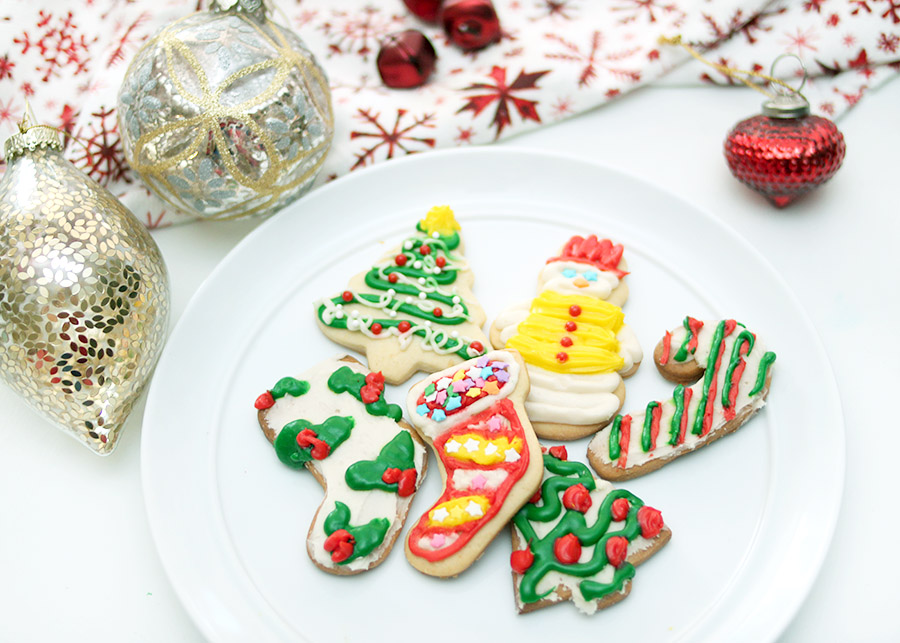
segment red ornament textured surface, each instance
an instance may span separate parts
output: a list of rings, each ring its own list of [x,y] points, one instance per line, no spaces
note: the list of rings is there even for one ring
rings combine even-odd
[[[783,207],[831,178],[841,165],[845,155],[846,146],[842,134],[830,120],[816,116],[788,119],[780,119],[759,115],[739,122],[725,140],[725,154],[729,167],[736,178],[764,196],[778,207]]]
[[[437,57],[433,44],[419,31],[411,29],[387,36],[379,51],[376,62],[379,73],[386,86],[399,89],[419,87],[425,83],[434,70]]]
[[[436,23],[438,19],[442,3],[442,0],[402,0],[411,13],[423,20],[430,23]]]

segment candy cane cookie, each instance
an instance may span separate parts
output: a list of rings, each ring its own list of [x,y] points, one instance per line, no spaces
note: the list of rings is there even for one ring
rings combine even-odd
[[[513,551],[510,559],[513,575],[516,603],[519,613],[525,613],[570,599],[583,612],[590,614],[624,599],[629,593],[636,566],[648,559],[669,541],[671,533],[658,510],[646,505],[635,495],[594,477],[583,463],[568,461],[565,447],[551,447],[543,457],[545,470],[541,489],[515,516],[511,524]]]
[[[487,339],[481,329],[487,317],[471,291],[474,276],[462,254],[460,228],[449,206],[438,206],[430,209],[411,235],[368,270],[352,277],[346,290],[333,297],[319,300],[314,305],[318,326],[329,339],[349,348],[365,353],[371,370],[382,372],[388,384],[401,384],[419,370],[433,372],[482,354],[487,350]]]
[[[620,305],[627,299],[628,289],[623,279],[627,273],[622,246],[592,235],[585,238],[575,235],[567,242],[558,256],[549,259],[541,271],[538,282],[539,295],[530,302],[511,307],[498,316],[491,327],[490,337],[492,346],[514,348],[523,355],[531,382],[531,391],[526,401],[526,409],[537,434],[542,438],[569,440],[591,435],[609,422],[621,408],[625,394],[624,379],[637,370],[643,354],[635,335],[625,323]]]
[[[426,467],[426,450],[420,439],[402,419],[402,408],[384,400],[384,378],[378,373],[370,373],[354,358],[346,356],[324,361],[297,378],[284,377],[257,399],[258,421],[266,437],[273,445],[279,461],[294,469],[307,469],[326,490],[307,535],[307,552],[314,564],[326,572],[341,575],[357,574],[379,565],[389,553],[405,521],[413,496],[424,476]]]
[[[440,497],[409,531],[406,542],[406,555],[411,564],[422,573],[440,577],[455,576],[470,566],[515,513],[533,494],[540,484],[542,473],[541,449],[522,405],[529,388],[528,377],[521,357],[513,351],[492,351],[481,357],[432,375],[410,388],[407,401],[411,422],[437,456],[444,487]]]
[[[611,425],[597,434],[588,445],[588,460],[593,467],[604,479],[625,480],[648,473],[737,429],[764,406],[771,380],[771,368],[776,356],[767,350],[757,335],[735,320],[702,321],[686,316],[682,326],[666,333],[654,352],[654,360],[660,373],[668,380],[678,383],[670,400],[651,401],[642,412],[617,416]]]

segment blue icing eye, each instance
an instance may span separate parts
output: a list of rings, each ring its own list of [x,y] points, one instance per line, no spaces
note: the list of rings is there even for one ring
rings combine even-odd
[[[573,269],[568,268],[562,271],[562,275],[567,278],[574,278],[576,275],[576,271]]]
[[[597,281],[598,277],[598,276],[597,272],[593,271],[587,271],[583,273],[584,278],[588,281],[593,282]]]

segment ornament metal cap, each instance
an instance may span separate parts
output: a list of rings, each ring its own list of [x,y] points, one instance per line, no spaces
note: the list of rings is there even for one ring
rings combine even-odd
[[[55,128],[38,123],[30,104],[26,100],[25,114],[23,120],[18,126],[19,131],[7,138],[4,144],[4,153],[7,163],[16,157],[21,155],[27,150],[33,151],[38,148],[50,148],[62,151],[63,146],[58,132]]]
[[[807,72],[805,66],[800,58],[794,54],[782,54],[775,58],[770,69],[770,76],[774,76],[775,65],[785,57],[792,57],[797,59],[803,72],[803,76],[800,86],[795,89],[773,83],[776,94],[773,98],[763,103],[762,110],[764,115],[773,118],[789,119],[806,117],[810,114],[810,104],[800,92],[805,85],[807,77]]]
[[[258,22],[264,22],[267,16],[267,8],[265,4],[262,0],[213,0],[209,9],[215,13],[230,12],[243,13],[251,17]]]

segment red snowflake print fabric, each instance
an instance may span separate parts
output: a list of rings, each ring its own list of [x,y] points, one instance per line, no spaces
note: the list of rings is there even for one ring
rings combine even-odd
[[[335,138],[318,183],[391,159],[441,148],[491,143],[587,111],[647,83],[734,84],[734,80],[690,58],[680,47],[660,46],[658,38],[678,35],[713,61],[730,67],[767,73],[774,58],[786,52],[800,57],[809,75],[804,91],[815,112],[835,119],[900,71],[900,0],[508,0],[493,0],[503,28],[500,42],[480,51],[465,53],[448,42],[440,27],[424,24],[409,13],[400,0],[275,0],[279,8],[269,17],[292,28],[301,36],[328,73],[335,113]],[[117,195],[150,229],[191,220],[156,198],[129,167],[123,155],[115,107],[121,81],[134,54],[158,29],[196,10],[206,10],[211,0],[6,0],[0,4],[0,137],[11,135],[28,99],[41,120],[78,138],[66,141],[66,158]],[[413,27],[428,35],[438,51],[438,66],[429,84],[415,90],[391,90],[382,85],[374,63],[381,41],[388,34]],[[776,69],[782,79],[799,84],[799,64],[787,60]]]

